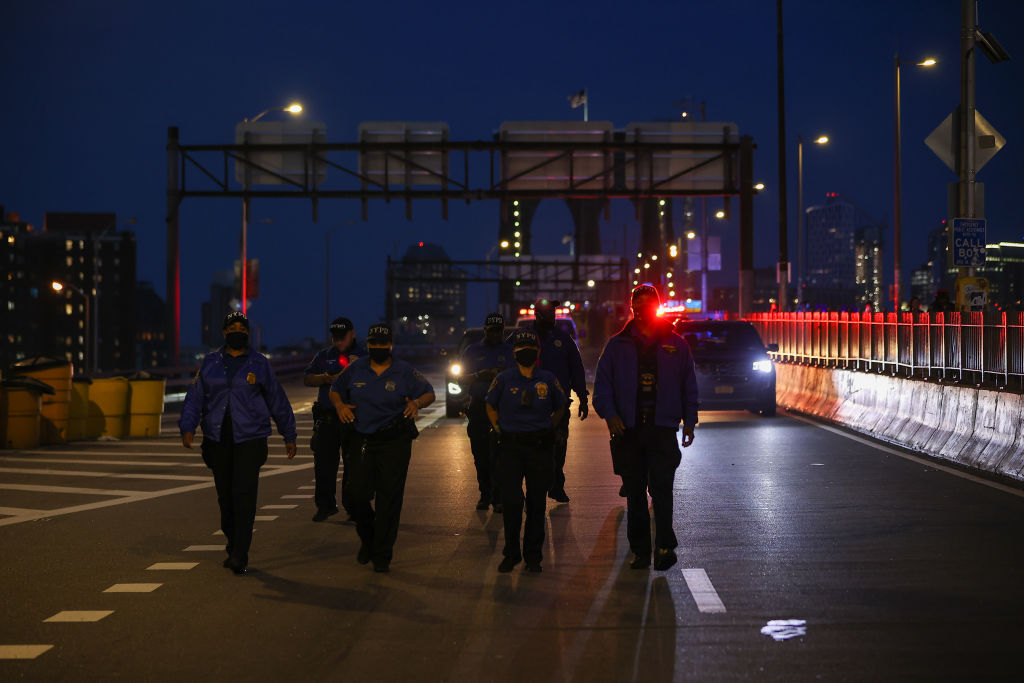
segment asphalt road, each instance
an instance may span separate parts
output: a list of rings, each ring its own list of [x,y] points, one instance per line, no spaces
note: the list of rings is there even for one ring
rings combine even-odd
[[[1024,633],[1024,505],[1021,492],[950,473],[936,464],[788,415],[767,419],[744,413],[706,413],[676,475],[675,515],[681,562],[667,572],[630,570],[619,480],[612,474],[604,425],[595,417],[573,422],[566,471],[570,504],[549,503],[544,573],[499,575],[501,519],[474,509],[478,491],[463,422],[443,418],[442,401],[429,408],[415,446],[392,573],[381,575],[354,561],[359,544],[353,527],[338,520],[313,524],[309,408],[312,390],[288,384],[300,424],[299,457],[289,463],[277,435],[260,483],[260,509],[248,576],[236,577],[224,568],[213,483],[197,452],[181,449],[175,430],[158,439],[79,443],[24,452],[0,451],[0,605],[0,680],[502,681],[963,680],[1022,679],[1019,662]]]

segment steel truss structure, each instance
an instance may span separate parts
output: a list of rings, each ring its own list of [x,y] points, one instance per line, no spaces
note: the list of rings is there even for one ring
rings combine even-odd
[[[365,221],[370,200],[405,201],[407,218],[412,218],[412,200],[440,200],[443,218],[447,219],[449,201],[498,200],[504,202],[549,198],[602,200],[606,203],[612,199],[632,199],[639,213],[642,199],[694,196],[739,196],[740,250],[740,313],[749,309],[753,280],[752,166],[754,143],[750,135],[731,142],[726,134],[720,142],[689,142],[629,141],[622,131],[603,142],[556,142],[480,141],[390,142],[181,145],[177,126],[167,128],[167,261],[168,333],[172,360],[180,356],[180,277],[179,206],[185,198],[240,198],[246,207],[252,198],[296,198],[312,200],[313,220],[317,220],[320,199],[360,200]],[[543,173],[546,166],[568,162],[569,172],[562,188],[516,188],[517,181],[532,173]],[[301,154],[305,171],[300,174],[284,173],[252,159],[259,154]],[[724,170],[719,186],[679,187],[708,165],[722,163]],[[680,169],[659,175],[656,165],[671,153],[699,152],[704,158]],[[544,158],[527,168],[505,177],[501,161],[518,153],[542,153]],[[278,180],[280,185],[252,187],[233,179],[232,164]],[[384,182],[360,169],[370,154],[385,161]],[[397,186],[386,171],[391,161],[410,178],[415,170],[421,183],[407,181]],[[442,160],[439,170],[418,161],[433,153]],[[575,159],[587,159],[588,174],[576,176]],[[325,169],[332,171],[332,180],[321,182]],[[603,160],[597,172],[592,171],[595,158]]]

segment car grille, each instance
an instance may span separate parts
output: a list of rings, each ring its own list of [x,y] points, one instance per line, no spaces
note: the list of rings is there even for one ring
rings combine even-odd
[[[751,362],[724,361],[720,362],[696,362],[696,371],[700,374],[717,378],[738,376],[745,377],[749,375],[751,368]]]

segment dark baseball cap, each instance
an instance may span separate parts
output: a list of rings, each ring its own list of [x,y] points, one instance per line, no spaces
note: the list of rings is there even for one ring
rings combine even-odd
[[[233,311],[226,315],[223,322],[223,329],[227,329],[231,325],[237,322],[242,324],[247,330],[250,329],[250,325],[249,320],[246,315],[238,311]]]
[[[554,311],[556,306],[554,302],[546,298],[542,298],[536,300],[534,304],[535,311]]]
[[[354,329],[352,321],[344,317],[337,317],[331,323],[329,329],[332,336],[340,338],[345,336],[350,331]]]
[[[518,329],[513,336],[513,348],[528,347],[539,347],[538,337],[534,331],[527,329]]]
[[[638,297],[642,295],[646,295],[653,296],[660,304],[660,297],[655,287],[649,284],[641,284],[632,289],[631,302],[635,302]]]
[[[367,335],[367,342],[382,343],[390,343],[393,339],[391,327],[385,323],[377,323],[369,327]]]
[[[503,315],[497,312],[492,312],[486,316],[484,327],[504,327],[504,319]]]

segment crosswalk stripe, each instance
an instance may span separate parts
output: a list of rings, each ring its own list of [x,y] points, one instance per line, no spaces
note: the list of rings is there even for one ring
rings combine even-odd
[[[704,569],[700,568],[683,569],[683,576],[700,612],[705,613],[725,613],[726,609],[718,595]]]
[[[0,659],[34,659],[54,647],[51,643],[44,645],[0,645]]]
[[[159,583],[122,583],[113,585],[102,591],[105,593],[146,593],[153,592],[163,584]]]
[[[44,622],[49,622],[53,623],[60,622],[96,622],[112,614],[114,610],[96,610],[88,611],[82,610],[78,611],[66,610],[58,613],[44,620]]]
[[[145,569],[148,571],[186,571],[198,566],[199,562],[162,562],[160,563],[155,563]]]

